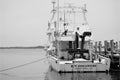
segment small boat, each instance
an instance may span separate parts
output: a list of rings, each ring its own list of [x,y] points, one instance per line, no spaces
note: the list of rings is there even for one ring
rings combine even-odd
[[[65,4],[61,6],[59,0],[58,1],[54,1],[52,2],[53,4],[52,17],[48,24],[48,28],[47,32],[49,45],[47,49],[46,48],[47,56],[51,68],[58,72],[86,72],[109,71],[110,67],[110,59],[108,58],[95,53],[92,44],[91,36],[93,31],[89,30],[89,26],[87,22],[85,13],[87,12],[86,8],[86,4],[83,5],[79,7],[76,6],[66,2]]]

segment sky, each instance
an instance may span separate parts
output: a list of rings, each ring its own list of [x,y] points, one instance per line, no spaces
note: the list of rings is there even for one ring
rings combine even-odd
[[[51,15],[52,5],[51,2],[53,0],[0,0],[0,47],[4,47],[25,46],[32,46],[45,45],[47,41],[47,37],[46,33],[48,21],[50,19]],[[120,41],[120,0],[83,0],[87,5],[87,9],[88,11],[86,15],[87,15],[87,20],[91,29],[92,29],[92,39],[96,41],[96,40],[99,41],[109,40],[113,39],[117,41]],[[77,3],[78,0],[76,0]],[[66,0],[68,1],[70,0]]]

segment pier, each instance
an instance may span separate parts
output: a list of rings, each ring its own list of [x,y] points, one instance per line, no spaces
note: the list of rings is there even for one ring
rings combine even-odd
[[[95,53],[106,57],[110,58],[111,60],[110,70],[113,71],[120,71],[120,41],[116,41],[112,40],[109,41],[105,40],[104,42],[100,41],[98,41],[92,42],[93,49]]]

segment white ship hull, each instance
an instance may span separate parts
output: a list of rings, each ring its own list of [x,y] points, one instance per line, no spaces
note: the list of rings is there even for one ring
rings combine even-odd
[[[68,61],[63,61],[59,60],[56,58],[50,55],[49,54],[48,59],[49,63],[51,68],[58,72],[106,72],[107,71],[108,73],[110,66],[110,59],[100,56],[103,58],[101,61],[100,63],[98,60],[93,61],[93,62],[89,60],[84,61],[83,59],[79,59]]]

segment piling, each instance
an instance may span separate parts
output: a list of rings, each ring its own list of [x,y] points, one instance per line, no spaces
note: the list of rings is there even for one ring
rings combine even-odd
[[[107,54],[108,46],[109,46],[107,40],[105,40],[104,43],[104,50],[105,56]]]
[[[110,44],[111,54],[112,61],[113,60],[113,56],[114,46],[114,40],[110,40]]]
[[[98,46],[96,41],[95,43],[95,47],[94,45],[95,51],[96,54],[97,52],[97,48]]]
[[[118,50],[118,42],[115,42],[115,49]]]
[[[94,50],[96,54],[96,55],[100,55],[99,54],[110,58],[111,60],[111,68],[110,66],[111,70],[115,71],[113,70],[117,71],[115,70],[120,71],[120,40],[119,42],[112,40],[109,41],[105,40],[103,46],[101,42],[102,41],[95,41],[93,47],[94,45]],[[101,49],[104,48],[104,50]],[[116,55],[119,54],[119,56]]]
[[[102,45],[100,40],[98,44],[99,54],[101,54],[101,51]]]

